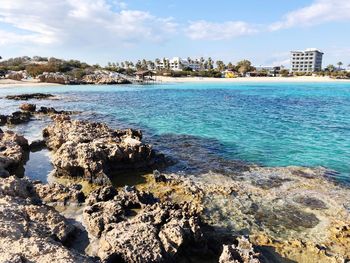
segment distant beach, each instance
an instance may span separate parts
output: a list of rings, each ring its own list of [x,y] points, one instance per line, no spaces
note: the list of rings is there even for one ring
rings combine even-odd
[[[319,82],[325,82],[336,83],[343,82],[350,83],[350,79],[337,79],[326,77],[307,76],[295,77],[249,77],[227,78],[216,78],[194,77],[172,77],[156,76],[156,81],[162,83],[258,83],[260,82],[267,83],[271,82],[276,83],[280,82],[283,83],[297,83],[306,82],[310,83]],[[0,79],[0,88],[17,87],[21,87],[26,86],[30,87],[37,86],[59,86],[63,84],[41,82],[37,80],[25,80],[19,81],[8,79]]]
[[[223,83],[246,82],[294,82],[292,83],[299,82],[350,82],[350,79],[335,79],[327,77],[304,76],[298,77],[249,77],[227,78],[214,78],[192,77],[168,77],[158,76],[155,78],[159,81],[167,83],[175,82],[179,83],[180,82],[188,83],[186,82],[201,82],[205,83],[208,82]]]

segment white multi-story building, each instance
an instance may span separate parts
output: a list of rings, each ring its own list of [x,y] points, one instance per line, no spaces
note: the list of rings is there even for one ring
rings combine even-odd
[[[317,49],[311,48],[312,49],[307,49],[304,51],[291,51],[291,68],[292,72],[314,72],[321,71],[322,69],[322,61],[323,55],[324,53]]]
[[[164,58],[166,59],[161,59],[160,61],[156,62],[156,68],[159,69],[169,69],[175,71],[180,71],[186,68],[190,68],[194,71],[197,71],[201,69],[201,64],[199,60],[198,59],[194,60],[190,59],[191,60],[186,60],[182,59],[179,57],[175,57],[171,59]]]

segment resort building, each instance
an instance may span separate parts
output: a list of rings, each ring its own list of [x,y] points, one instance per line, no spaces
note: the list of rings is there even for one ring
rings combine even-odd
[[[175,58],[169,59],[165,58],[156,62],[156,68],[159,69],[167,69],[175,71],[180,71],[186,68],[189,68],[193,70],[194,71],[199,71],[201,68],[201,64],[199,60],[198,59],[194,60],[190,59],[185,60],[180,58],[181,57],[173,57]]]
[[[322,70],[322,64],[323,52],[317,49],[308,49],[304,51],[291,51],[291,68],[292,72],[317,72]]]

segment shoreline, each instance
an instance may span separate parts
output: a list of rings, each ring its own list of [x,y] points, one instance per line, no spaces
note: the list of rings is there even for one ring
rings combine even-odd
[[[61,86],[61,84],[53,83],[45,83],[34,80],[16,81],[17,80],[5,79],[0,79],[0,88],[20,87],[39,86]]]
[[[156,80],[159,84],[182,83],[350,83],[350,79],[334,79],[327,77],[302,76],[300,77],[249,77],[227,78],[219,78],[197,77],[172,77],[156,76]],[[23,87],[50,86],[74,86],[72,85],[66,85],[55,83],[40,82],[36,80],[29,80],[19,81],[8,79],[0,79],[0,88]]]
[[[283,83],[301,83],[305,82],[312,83],[316,82],[337,83],[350,83],[350,79],[334,79],[327,77],[302,76],[300,77],[249,77],[227,78],[214,78],[192,77],[169,77],[157,76],[156,79],[163,83],[257,83],[261,82],[262,83],[267,83],[271,82],[276,83],[280,82]]]

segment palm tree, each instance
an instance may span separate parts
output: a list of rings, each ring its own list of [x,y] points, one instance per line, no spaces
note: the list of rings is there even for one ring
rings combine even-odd
[[[213,64],[214,62],[210,56],[208,59],[208,65],[210,70],[213,68]]]
[[[342,65],[344,64],[340,61],[340,62],[337,63],[338,67],[339,71],[340,70]]]

